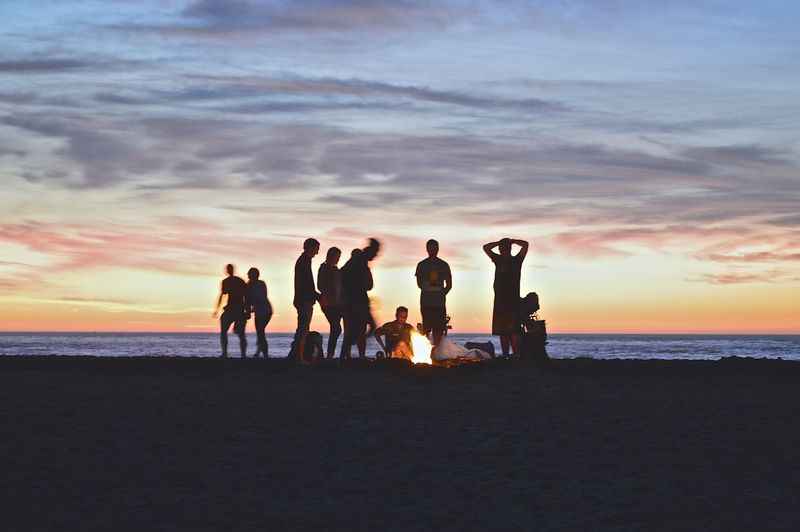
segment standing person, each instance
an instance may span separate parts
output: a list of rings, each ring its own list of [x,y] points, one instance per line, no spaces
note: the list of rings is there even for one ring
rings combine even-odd
[[[319,294],[316,290],[311,265],[312,258],[319,253],[320,244],[315,238],[309,238],[304,241],[303,251],[296,261],[294,271],[294,294],[293,303],[298,313],[297,325],[292,348],[296,361],[301,364],[307,363],[304,358],[305,344],[313,314],[313,306],[319,298]]]
[[[528,252],[529,242],[504,238],[496,242],[491,242],[484,245],[483,250],[495,265],[495,274],[493,287],[495,295],[493,309],[492,334],[500,337],[503,356],[509,356],[509,343],[513,348],[514,356],[519,356],[521,322],[520,309],[520,281],[522,264]],[[513,244],[517,245],[522,249],[515,255],[511,254]],[[496,246],[499,250],[499,254],[492,251]]]
[[[233,323],[235,332],[239,338],[241,355],[242,359],[246,357],[246,345],[245,328],[248,317],[246,307],[247,288],[244,280],[234,274],[235,269],[233,264],[227,264],[225,269],[227,276],[221,283],[220,293],[212,317],[216,318],[222,303],[223,296],[227,295],[227,301],[220,318],[220,341],[223,359],[228,357],[228,331]]]
[[[407,323],[408,313],[408,308],[401,306],[396,309],[395,320],[384,324],[375,330],[376,339],[384,335],[385,341],[386,356],[389,358],[403,358],[409,360],[413,360],[413,354],[411,336],[414,327]]]
[[[341,256],[341,250],[336,247],[331,247],[326,254],[326,259],[319,267],[317,278],[317,285],[321,294],[319,300],[320,306],[329,323],[330,327],[326,354],[329,359],[334,357],[337,341],[342,331],[343,306],[342,289],[342,275],[337,265]]]
[[[260,273],[257,268],[252,267],[248,270],[247,297],[248,310],[254,314],[254,322],[257,335],[257,349],[253,356],[256,359],[261,353],[264,358],[269,358],[268,345],[265,332],[265,329],[271,318],[273,313],[272,307],[268,298],[267,286],[265,282],[259,279]]]
[[[371,312],[369,304],[367,307],[367,325],[364,331],[358,337],[356,341],[357,350],[360,358],[366,358],[366,349],[367,337],[374,332],[377,327],[375,320]],[[371,287],[373,286],[373,280],[371,271],[367,268],[365,284]],[[352,249],[351,257],[357,256],[363,252],[361,248]]]
[[[368,246],[358,253],[354,253],[342,269],[342,283],[346,302],[344,317],[344,337],[340,353],[340,359],[350,359],[352,345],[357,343],[361,337],[366,335],[367,324],[375,322],[371,316],[368,292],[373,288],[373,280],[369,264],[377,255],[381,245],[375,238],[370,238]],[[366,353],[359,348],[360,357],[364,358]]]
[[[452,288],[452,279],[450,267],[446,262],[438,257],[439,245],[436,240],[430,239],[426,244],[426,249],[429,257],[418,263],[415,274],[418,286],[421,290],[420,302],[424,334],[433,333],[433,345],[437,347],[447,328],[446,307],[446,296]]]

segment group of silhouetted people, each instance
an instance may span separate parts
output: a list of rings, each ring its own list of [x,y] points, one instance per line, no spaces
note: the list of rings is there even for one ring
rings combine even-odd
[[[320,251],[320,242],[310,237],[303,244],[303,251],[295,262],[293,304],[297,312],[297,325],[290,354],[298,363],[310,363],[306,355],[314,306],[318,303],[330,326],[325,358],[334,358],[338,339],[343,336],[339,356],[343,360],[350,359],[353,345],[357,347],[360,357],[366,357],[366,339],[373,333],[389,357],[412,359],[413,352],[411,338],[414,329],[408,322],[408,308],[397,307],[394,320],[378,327],[371,313],[368,293],[374,286],[370,263],[379,254],[380,242],[371,237],[366,247],[354,249],[345,264],[340,269],[341,250],[336,247],[328,248],[324,262],[320,264],[315,284],[311,261]],[[227,302],[220,317],[220,339],[223,358],[228,356],[228,332],[232,326],[239,339],[241,356],[245,358],[247,345],[245,334],[246,323],[253,315],[259,345],[253,356],[269,356],[265,329],[272,316],[272,308],[268,298],[267,287],[257,268],[249,268],[247,282],[236,276],[233,265],[228,263],[214,313],[215,318],[226,294]],[[519,353],[519,340],[521,331],[520,298],[521,267],[528,250],[527,241],[505,238],[485,245],[483,249],[495,265],[492,335],[500,336],[503,355]],[[415,274],[417,285],[420,289],[421,335],[431,335],[434,347],[439,345],[448,328],[446,299],[453,286],[451,270],[447,262],[438,257],[439,243],[432,239],[426,242],[428,257],[418,263]],[[312,358],[322,358],[322,345]],[[511,253],[515,244],[521,249],[515,256]]]

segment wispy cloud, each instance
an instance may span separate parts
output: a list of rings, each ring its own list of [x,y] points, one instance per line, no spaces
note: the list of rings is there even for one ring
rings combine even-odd
[[[98,62],[81,59],[51,57],[45,58],[16,59],[0,61],[0,74],[8,73],[15,74],[50,74],[92,68],[99,66]]]
[[[340,34],[350,32],[399,31],[422,27],[427,28],[441,28],[449,26],[473,12],[471,8],[446,2],[436,4],[415,0],[349,0],[339,1],[317,0],[239,0],[223,2],[215,0],[194,0],[179,13],[181,19],[180,23],[157,25],[121,26],[126,28],[197,37],[223,37],[244,34],[262,34],[292,32]]]

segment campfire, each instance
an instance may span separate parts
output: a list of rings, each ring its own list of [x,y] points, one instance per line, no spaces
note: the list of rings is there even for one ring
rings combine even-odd
[[[416,364],[422,363],[423,364],[432,364],[431,354],[432,350],[432,345],[427,337],[423,336],[414,330],[411,335],[411,339],[413,354],[412,362]]]

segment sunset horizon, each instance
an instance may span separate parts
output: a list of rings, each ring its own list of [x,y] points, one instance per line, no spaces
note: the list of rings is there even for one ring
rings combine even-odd
[[[654,4],[591,2],[326,2],[176,0],[169,2],[6,3],[0,15],[12,23],[0,62],[0,168],[5,206],[0,216],[0,331],[213,332],[220,326],[211,316],[225,264],[233,262],[242,278],[251,265],[261,269],[274,311],[267,332],[293,332],[297,318],[292,302],[293,265],[309,236],[322,242],[312,266],[314,275],[331,245],[348,253],[374,236],[383,246],[373,264],[372,310],[379,321],[390,320],[398,304],[410,307],[410,321],[421,321],[414,266],[425,257],[425,240],[436,237],[454,278],[446,306],[455,332],[491,332],[493,267],[480,246],[507,236],[532,243],[521,273],[521,295],[536,291],[550,333],[800,334],[800,185],[798,69],[791,66],[797,37],[780,4]],[[326,333],[329,325],[317,307],[311,328]]]

